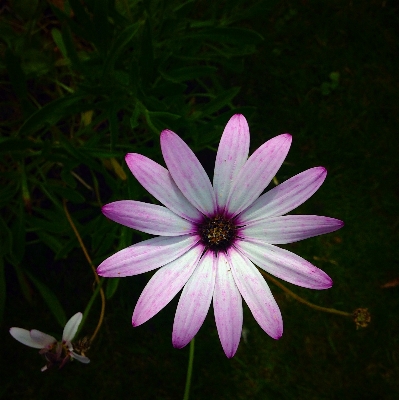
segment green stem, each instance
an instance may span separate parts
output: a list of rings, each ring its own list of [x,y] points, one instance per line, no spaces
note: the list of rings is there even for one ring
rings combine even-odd
[[[195,346],[195,338],[193,338],[190,343],[189,355],[189,359],[187,373],[185,389],[184,396],[183,400],[188,400],[189,398],[191,382],[193,365],[194,354]]]

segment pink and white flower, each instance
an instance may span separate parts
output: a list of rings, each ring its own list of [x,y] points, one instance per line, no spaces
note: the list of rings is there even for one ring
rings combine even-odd
[[[79,312],[72,317],[67,323],[64,328],[62,337],[62,341],[59,342],[52,336],[34,329],[29,331],[28,330],[16,327],[12,327],[9,332],[18,341],[27,346],[40,349],[39,353],[44,355],[48,363],[40,370],[43,371],[54,365],[59,365],[60,369],[68,360],[75,359],[83,363],[88,363],[91,361],[85,356],[75,353],[71,341],[72,341],[82,320],[82,313]]]
[[[132,317],[132,326],[139,326],[160,312],[183,287],[174,320],[172,342],[177,349],[186,346],[197,333],[207,315],[212,299],[218,335],[227,358],[234,356],[240,340],[243,320],[242,297],[259,325],[274,339],[281,338],[283,331],[282,317],[278,306],[267,284],[255,265],[273,275],[295,285],[315,289],[326,289],[332,286],[332,281],[328,275],[304,259],[275,245],[284,244],[335,231],[343,226],[343,222],[333,218],[311,215],[283,215],[299,206],[315,193],[326,177],[326,170],[322,167],[311,168],[295,176],[261,195],[282,165],[291,145],[291,135],[283,134],[269,140],[256,150],[249,158],[249,129],[245,117],[238,114],[233,116],[225,127],[217,153],[212,185],[200,162],[184,141],[170,130],[164,130],[160,137],[162,153],[168,170],[143,155],[133,153],[127,154],[126,161],[132,173],[145,189],[165,206],[129,200],[118,201],[105,205],[102,210],[109,219],[131,228],[159,236],[133,245],[116,253],[101,263],[97,270],[98,274],[105,277],[120,277],[136,275],[160,268],[152,277],[139,298]]]

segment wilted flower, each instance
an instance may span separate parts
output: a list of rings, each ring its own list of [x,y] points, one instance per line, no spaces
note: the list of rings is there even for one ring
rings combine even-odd
[[[309,215],[283,215],[297,207],[314,194],[326,177],[326,170],[322,167],[313,168],[299,174],[261,195],[283,163],[291,143],[291,135],[283,134],[266,142],[249,157],[249,127],[243,115],[234,115],[226,126],[218,148],[212,185],[198,159],[182,139],[170,130],[164,130],[160,137],[163,156],[168,169],[139,154],[127,154],[126,161],[131,171],[144,188],[166,207],[128,200],[106,204],[102,210],[108,218],[131,228],[159,236],[136,244],[118,252],[102,262],[97,271],[99,275],[107,277],[120,277],[140,274],[161,267],[153,276],[142,293],[135,308],[132,319],[133,327],[142,324],[159,312],[183,288],[174,319],[172,342],[175,347],[182,348],[194,337],[204,321],[212,300],[218,333],[226,355],[231,358],[236,352],[241,334],[243,318],[242,296],[257,322],[272,338],[279,339],[283,331],[282,316],[267,284],[254,264],[279,278],[299,286],[315,289],[331,288],[332,281],[325,273],[297,255],[273,245],[289,243],[334,231],[344,226],[342,221],[328,217]]]
[[[90,361],[86,356],[80,355],[73,351],[72,341],[82,320],[82,313],[79,312],[72,317],[67,323],[64,328],[62,337],[62,341],[59,342],[53,337],[40,331],[34,329],[29,331],[18,327],[12,327],[10,330],[10,334],[18,341],[30,347],[41,349],[39,353],[44,355],[48,363],[40,370],[43,371],[54,365],[59,365],[60,369],[68,360],[75,359],[83,363],[89,363]]]

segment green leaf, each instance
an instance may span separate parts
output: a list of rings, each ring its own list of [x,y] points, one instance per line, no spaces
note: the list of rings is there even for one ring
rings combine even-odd
[[[237,45],[245,45],[258,44],[264,40],[263,36],[256,32],[255,31],[242,28],[222,27],[206,30],[196,33],[189,33],[184,36],[184,39],[194,39],[207,40],[220,43],[227,43]]]
[[[109,41],[112,36],[111,25],[108,19],[108,0],[97,0],[92,3],[93,5],[93,11],[92,16],[93,22],[93,29],[95,33],[93,41],[96,46],[104,56],[108,52]]]
[[[109,299],[115,294],[119,284],[120,278],[109,278],[108,280],[107,278],[106,292],[105,290],[106,298]]]
[[[25,254],[25,239],[26,235],[25,218],[25,213],[23,207],[22,200],[20,203],[19,212],[11,227],[12,237],[12,251],[11,255],[13,259],[16,264],[20,264]]]
[[[0,141],[1,146],[0,147],[0,153],[17,152],[22,152],[26,150],[27,149],[31,149],[38,150],[42,147],[41,143],[35,142],[32,140],[16,138],[1,138]]]
[[[153,42],[151,32],[151,28],[149,19],[147,18],[144,26],[143,33],[141,39],[141,47],[139,61],[140,71],[141,79],[142,77],[143,86],[149,86],[153,79],[154,65]]]
[[[61,31],[55,28],[54,27],[51,31],[51,34],[55,43],[60,51],[64,58],[68,59],[68,55],[64,42],[61,32]]]
[[[202,111],[202,115],[209,115],[214,113],[230,103],[233,98],[239,93],[240,89],[240,87],[234,87],[230,89],[225,91],[220,94],[214,99],[204,106],[201,111]]]
[[[36,278],[29,272],[25,270],[25,272],[36,287],[39,292],[48,306],[50,310],[55,317],[58,323],[63,327],[66,325],[67,320],[66,315],[57,297],[46,285]]]
[[[151,118],[158,118],[168,120],[176,120],[181,118],[181,115],[171,113],[167,112],[163,112],[149,111],[148,113]]]
[[[85,202],[85,198],[76,190],[72,189],[68,187],[63,187],[56,185],[46,185],[48,189],[57,194],[62,198],[70,201],[74,203],[83,203]]]
[[[33,113],[24,123],[21,127],[19,133],[21,135],[25,135],[36,131],[46,125],[54,125],[63,117],[70,113],[70,106],[82,100],[84,96],[80,95],[69,95],[55,100],[47,104],[40,109]]]
[[[173,82],[177,83],[194,79],[202,77],[211,75],[217,72],[217,68],[210,66],[192,66],[188,67],[179,68],[167,71],[160,71],[161,75],[166,79]]]
[[[32,301],[32,293],[31,295],[32,290],[24,272],[18,264],[13,264],[12,260],[10,260],[13,265],[14,269],[15,270],[22,293],[28,302],[31,303]]]
[[[141,26],[142,26],[142,22],[138,22],[128,26],[119,34],[111,48],[105,62],[104,69],[104,73],[106,73],[113,69],[114,69],[114,65],[119,56],[125,51],[127,46],[136,34]]]

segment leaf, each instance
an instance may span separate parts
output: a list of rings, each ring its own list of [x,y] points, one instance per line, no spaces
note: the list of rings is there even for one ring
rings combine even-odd
[[[62,187],[57,185],[53,185],[47,184],[49,185],[46,185],[48,189],[57,194],[62,198],[70,201],[74,203],[83,203],[86,201],[85,200],[84,196],[80,194],[77,190],[72,189],[68,187]]]
[[[120,278],[109,278],[108,280],[107,278],[106,292],[105,290],[106,298],[109,299],[115,294],[119,284]]]
[[[55,43],[63,56],[66,59],[68,59],[68,55],[64,42],[61,31],[55,28],[54,27],[51,31],[51,34]]]
[[[112,157],[110,160],[112,166],[116,175],[123,181],[127,179],[126,173],[124,171],[122,167],[116,159]]]
[[[22,202],[20,202],[20,206],[18,211],[19,211],[11,227],[12,237],[12,251],[11,255],[13,259],[15,264],[20,264],[25,254],[25,244],[26,246],[25,239],[26,235],[25,218],[25,214]]]
[[[0,249],[0,257],[2,257],[12,252],[12,235],[11,231],[8,227],[8,225],[4,220],[2,216],[0,216],[0,240],[1,244]]]
[[[230,103],[233,98],[239,93],[240,89],[240,87],[234,87],[230,89],[225,91],[220,94],[214,99],[204,106],[201,111],[202,111],[202,115],[209,115],[214,113]]]
[[[114,65],[116,61],[136,34],[143,23],[141,21],[136,23],[128,26],[119,34],[111,48],[105,62],[104,69],[104,74],[114,69]]]
[[[184,39],[196,39],[207,40],[216,42],[221,43],[227,43],[237,45],[245,45],[258,44],[264,40],[263,36],[256,32],[252,30],[242,28],[220,27],[218,28],[214,28],[196,33],[190,33],[185,35]]]
[[[217,68],[210,66],[191,66],[189,67],[184,67],[171,70],[167,71],[160,71],[161,75],[166,79],[173,82],[177,83],[194,79],[202,77],[211,75],[217,72]]]
[[[22,293],[28,302],[31,303],[32,301],[32,293],[31,295],[32,290],[26,277],[24,272],[18,264],[14,264],[13,265],[12,260],[10,260],[15,270]]]
[[[144,27],[141,39],[141,46],[140,55],[139,59],[140,73],[142,80],[143,86],[149,86],[153,79],[154,65],[153,42],[151,32],[151,28],[149,18],[147,18]]]
[[[36,287],[39,292],[48,306],[50,310],[55,317],[58,323],[63,327],[66,325],[67,320],[66,315],[57,297],[46,285],[36,278],[29,272],[25,270],[25,272]]]
[[[70,106],[78,102],[84,98],[84,96],[74,94],[57,99],[47,104],[38,110],[28,117],[21,127],[19,131],[19,135],[27,135],[25,134],[33,133],[41,128],[46,125],[55,125],[62,117],[67,116],[70,112]]]

